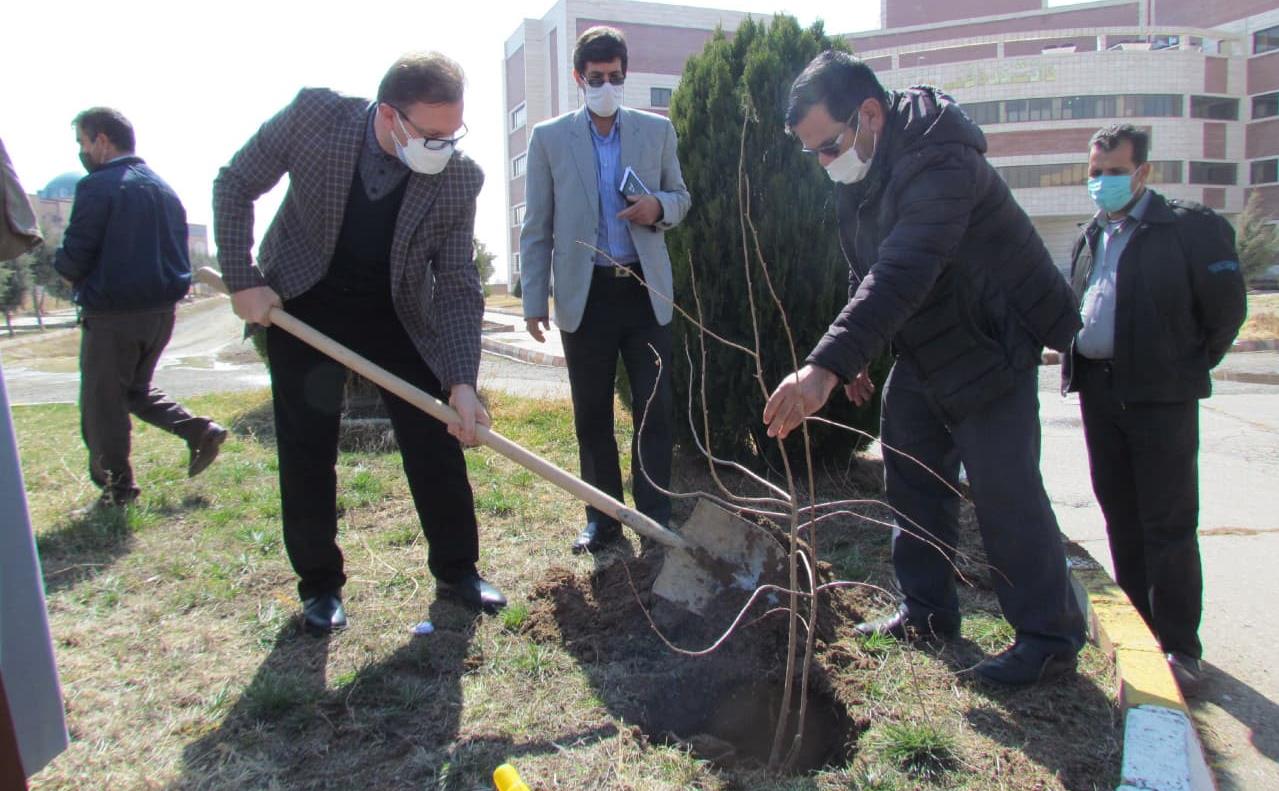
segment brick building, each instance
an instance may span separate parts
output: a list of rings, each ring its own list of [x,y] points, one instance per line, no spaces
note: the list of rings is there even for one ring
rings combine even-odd
[[[1084,186],[1087,139],[1100,126],[1120,118],[1151,130],[1155,188],[1171,196],[1197,200],[1230,216],[1239,213],[1250,191],[1260,191],[1269,211],[1279,215],[1279,10],[1272,0],[1103,0],[1062,6],[1048,0],[880,0],[880,29],[846,35],[855,52],[872,66],[888,89],[929,82],[954,95],[988,134],[989,157],[1034,220],[1059,265],[1064,265],[1078,225],[1093,213]],[[507,136],[508,278],[519,278],[518,237],[523,215],[523,157],[532,124],[579,107],[582,99],[572,80],[571,48],[578,34],[594,24],[611,24],[625,31],[632,46],[626,104],[663,113],[688,56],[700,51],[717,24],[733,31],[746,13],[620,0],[605,2],[561,0],[540,19],[529,19],[506,41],[504,91]]]

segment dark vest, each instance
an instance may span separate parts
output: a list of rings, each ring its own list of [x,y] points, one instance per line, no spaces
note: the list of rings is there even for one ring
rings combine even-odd
[[[386,311],[386,315],[395,315],[391,294],[391,273],[390,258],[397,218],[409,179],[405,177],[396,188],[378,200],[369,200],[357,167],[352,182],[343,216],[343,221],[328,270],[324,278],[316,287],[331,297],[339,297],[345,309]]]

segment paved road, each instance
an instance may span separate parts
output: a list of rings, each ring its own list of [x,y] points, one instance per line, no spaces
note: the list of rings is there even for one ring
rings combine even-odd
[[[172,339],[161,359],[154,381],[159,388],[179,399],[210,392],[230,392],[269,387],[269,376],[250,344],[242,339],[243,323],[234,317],[225,299],[213,298],[182,305]],[[29,333],[15,341],[0,341],[0,355],[9,396],[13,404],[77,402],[79,387],[77,357],[78,329],[51,329],[38,336]],[[479,383],[482,387],[535,398],[569,398],[565,369],[525,364],[487,353],[482,358]]]
[[[1200,539],[1205,573],[1205,617],[1201,632],[1209,674],[1200,695],[1190,701],[1223,789],[1279,789],[1279,674],[1274,659],[1279,643],[1279,621],[1270,609],[1279,598],[1279,386],[1216,381],[1213,398],[1202,403],[1200,471],[1201,491]],[[1042,471],[1062,529],[1111,569],[1103,522],[1091,490],[1077,399],[1062,399],[1057,392],[1057,368],[1041,368],[1041,413],[1044,437]],[[1230,367],[1279,374],[1279,353],[1233,354]]]

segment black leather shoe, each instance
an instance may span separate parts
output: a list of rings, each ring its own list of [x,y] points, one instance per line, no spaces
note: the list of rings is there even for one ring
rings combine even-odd
[[[1017,642],[998,655],[985,659],[974,668],[974,672],[980,679],[1000,686],[1019,687],[1037,683],[1075,672],[1077,660],[1075,652],[1061,653],[1050,653],[1022,642]]]
[[[188,469],[188,477],[193,477],[207,468],[217,457],[221,446],[227,437],[228,431],[216,423],[210,422],[198,440],[190,446],[190,453]]]
[[[953,640],[959,637],[959,624],[932,617],[922,621],[911,617],[905,608],[901,607],[893,614],[877,620],[858,624],[854,627],[861,636],[876,634],[889,636],[900,641],[909,642],[932,639]]]
[[[472,573],[454,582],[437,581],[437,596],[458,600],[467,605],[492,614],[506,607],[507,601],[503,594],[477,574]]]
[[[347,620],[341,600],[337,593],[326,593],[303,600],[303,625],[306,632],[314,636],[322,636],[347,627]]]
[[[596,522],[592,521],[587,523],[572,545],[572,554],[580,554],[584,552],[589,552],[593,553],[616,541],[621,539],[621,527],[616,525],[602,526]]]
[[[1203,679],[1203,673],[1200,661],[1186,654],[1178,652],[1170,652],[1165,656],[1174,678],[1184,695],[1196,690]]]

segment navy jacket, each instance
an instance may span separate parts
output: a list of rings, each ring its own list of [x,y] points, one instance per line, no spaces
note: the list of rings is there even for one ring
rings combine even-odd
[[[187,293],[191,280],[186,213],[175,192],[138,157],[132,155],[112,161],[79,180],[72,212],[61,246],[55,255],[54,268],[73,284],[73,301],[89,312],[145,311],[171,307]]]
[[[836,186],[841,245],[850,266],[849,301],[806,360],[849,380],[891,343],[895,352],[915,365],[932,400],[948,423],[958,422],[1009,390],[1017,381],[1017,373],[1038,365],[1043,345],[1066,351],[1081,323],[1073,294],[1025,212],[985,157],[985,136],[949,96],[923,85],[889,95],[884,133],[878,138],[870,172],[861,183]]]
[[[1237,256],[1234,229],[1225,219],[1198,203],[1177,200],[1169,201],[1151,189],[1151,199],[1142,218],[1119,259],[1112,384],[1117,397],[1127,403],[1191,401],[1211,395],[1210,372],[1226,354],[1246,316],[1246,290]],[[1100,224],[1095,217],[1077,240],[1072,256],[1072,286],[1081,304],[1090,279]],[[1077,389],[1072,379],[1073,354],[1062,355],[1063,392]]]

